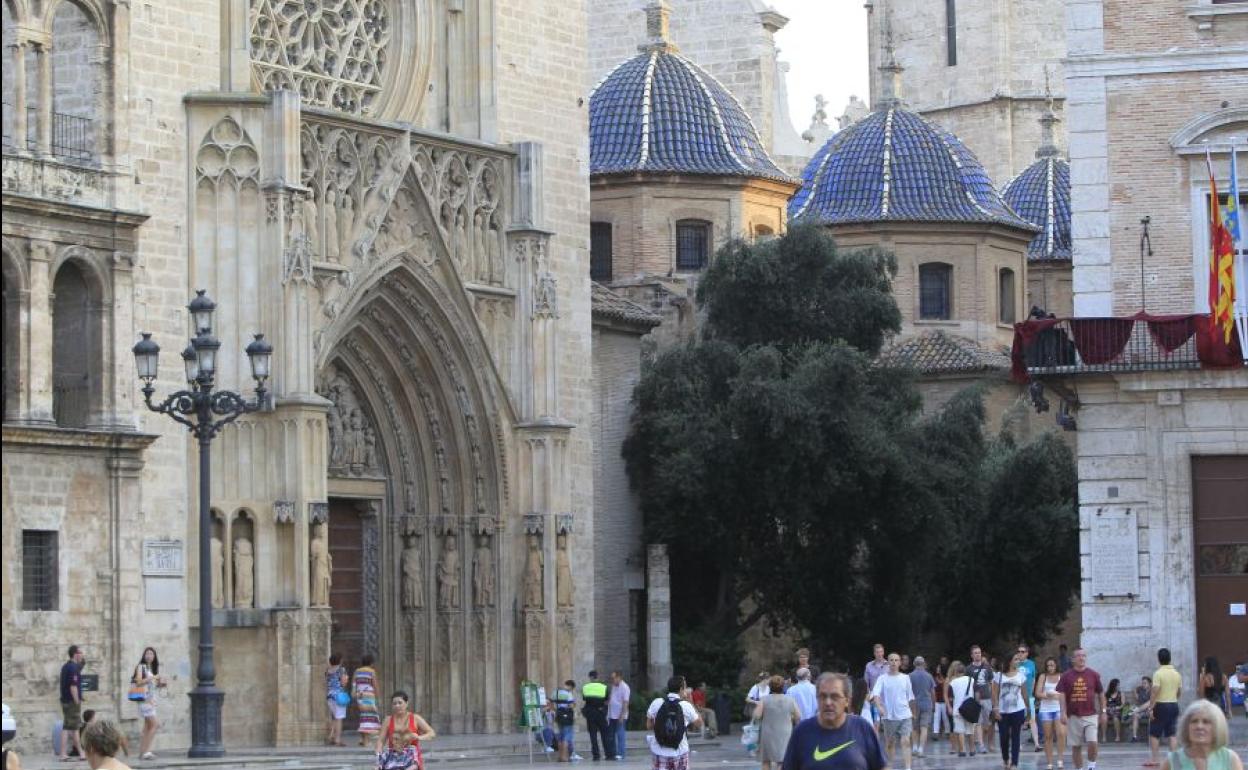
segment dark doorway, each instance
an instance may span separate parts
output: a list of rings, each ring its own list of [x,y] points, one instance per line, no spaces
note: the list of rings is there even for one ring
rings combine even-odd
[[[343,664],[350,672],[359,666],[365,643],[364,628],[363,525],[355,501],[331,498],[329,509],[329,545],[332,562],[332,584],[330,594],[330,604],[332,616],[331,635],[331,650],[343,655]],[[344,724],[344,730],[355,730],[359,721],[356,706],[352,700]]]
[[[1197,648],[1201,663],[1208,656],[1216,657],[1223,671],[1243,657],[1244,640],[1248,638],[1248,615],[1244,612],[1248,599],[1248,505],[1248,455],[1196,457],[1192,459],[1194,540],[1196,569],[1195,588],[1197,627]]]

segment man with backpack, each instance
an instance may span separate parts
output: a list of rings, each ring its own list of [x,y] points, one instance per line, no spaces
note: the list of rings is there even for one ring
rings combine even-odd
[[[683,676],[673,676],[668,681],[666,696],[654,699],[647,711],[647,728],[651,733],[647,738],[653,757],[652,770],[689,770],[689,750],[687,731],[701,727],[702,721],[695,708],[688,700],[688,688]]]
[[[558,749],[558,762],[580,761],[581,757],[574,752],[573,743],[575,728],[575,698],[576,686],[574,680],[566,680],[563,687],[557,689],[551,702],[550,707],[554,714]]]

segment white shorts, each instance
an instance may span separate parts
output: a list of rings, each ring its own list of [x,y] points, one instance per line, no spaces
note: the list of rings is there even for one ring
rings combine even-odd
[[[968,724],[959,712],[955,712],[953,716],[953,730],[954,734],[963,735],[969,735],[973,734],[974,725]]]
[[[154,703],[150,700],[149,700],[135,702],[141,719],[156,718],[156,708]]]
[[[1067,734],[1067,745],[1073,747],[1080,747],[1086,744],[1098,744],[1098,727],[1099,721],[1096,715],[1068,717]]]
[[[337,720],[345,719],[347,707],[338,703],[335,698],[329,696],[326,700],[332,719]]]

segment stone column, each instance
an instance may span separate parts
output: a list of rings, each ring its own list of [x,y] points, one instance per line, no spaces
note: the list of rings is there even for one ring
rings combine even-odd
[[[37,45],[37,51],[39,99],[37,107],[38,111],[36,127],[37,133],[36,153],[43,157],[50,157],[52,153],[53,89],[51,69],[51,43],[45,42]]]
[[[54,245],[49,241],[31,241],[30,248],[29,366],[27,382],[28,392],[28,411],[25,416],[27,422],[39,424],[53,424],[52,399],[52,361],[53,339],[52,316],[52,264],[54,257]]]
[[[27,149],[26,88],[26,77],[25,58],[27,42],[23,41],[17,41],[10,46],[10,63],[13,81],[12,130],[13,145],[15,150],[20,153],[25,153]]]
[[[668,552],[665,545],[652,544],[647,546],[647,621],[648,657],[647,677],[650,689],[665,688],[667,680],[673,673],[671,650],[670,583]]]

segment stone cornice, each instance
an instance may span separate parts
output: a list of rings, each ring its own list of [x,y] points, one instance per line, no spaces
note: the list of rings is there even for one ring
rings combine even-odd
[[[114,452],[139,454],[159,438],[159,434],[141,433],[133,431],[117,431],[73,429],[50,426],[25,425],[5,423],[2,429],[3,445],[6,452],[16,448],[27,448],[41,450],[75,450],[93,453],[102,452]]]
[[[1104,77],[1198,71],[1219,71],[1239,69],[1248,69],[1248,47],[1239,46],[1202,50],[1174,51],[1133,54],[1096,54],[1070,57],[1064,60],[1065,76],[1069,78],[1092,77]]]
[[[6,191],[3,196],[3,204],[5,208],[45,216],[53,216],[64,219],[109,224],[114,224],[128,228],[138,228],[150,218],[146,213],[104,208],[39,197],[34,197]]]

